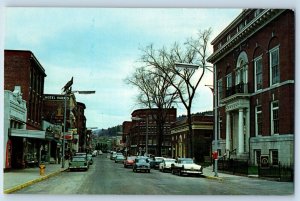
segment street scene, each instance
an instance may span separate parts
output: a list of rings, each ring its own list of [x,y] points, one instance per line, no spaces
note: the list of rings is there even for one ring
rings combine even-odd
[[[295,12],[291,9],[265,9],[169,8],[93,8],[7,7],[5,15],[4,83],[3,194],[95,195],[252,195],[294,197],[295,192],[295,59]]]
[[[87,171],[65,171],[56,176],[50,178],[17,191],[16,194],[66,194],[111,195],[255,195],[290,195],[293,191],[293,184],[290,182],[281,182],[238,176],[221,174],[219,179],[213,179],[209,177],[201,176],[182,176],[174,175],[170,172],[162,172],[157,169],[151,170],[150,174],[143,172],[134,173],[131,168],[124,168],[123,163],[116,163],[105,154],[94,157],[94,162]],[[210,173],[203,173],[206,175],[213,175]],[[205,169],[205,171],[213,171],[210,169]]]

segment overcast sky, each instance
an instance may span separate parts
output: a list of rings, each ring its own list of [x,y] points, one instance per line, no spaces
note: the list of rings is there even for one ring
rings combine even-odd
[[[157,48],[164,46],[169,46],[175,42],[183,43],[188,37],[195,37],[199,29],[206,29],[210,27],[213,29],[212,40],[233,20],[241,13],[242,9],[219,8],[136,8],[75,8],[67,7],[63,8],[35,7],[37,8],[23,7],[19,8],[7,6],[4,10],[4,49],[31,50],[47,72],[44,93],[49,94],[60,94],[65,83],[74,77],[73,90],[95,90],[97,94],[87,95],[76,95],[77,101],[85,103],[86,109],[87,127],[105,128],[118,125],[125,121],[130,119],[132,111],[139,108],[135,101],[136,90],[125,84],[124,79],[133,72],[141,53],[140,49],[152,43]],[[193,113],[205,111],[213,109],[213,97],[209,88],[204,86],[213,84],[212,75],[208,71],[197,92],[192,110]],[[187,113],[182,105],[178,105],[177,115],[181,115]],[[209,45],[210,54],[213,48]],[[13,6],[19,3],[12,3]]]
[[[175,42],[183,43],[188,37],[195,37],[199,29],[206,29],[212,26],[213,32],[212,40],[218,34],[240,13],[242,9],[221,9],[145,8],[7,8],[5,24],[5,49],[31,50],[44,68],[47,75],[45,82],[44,94],[60,94],[64,84],[74,76],[73,90],[95,90],[97,94],[89,95],[76,95],[77,101],[85,103],[86,109],[87,127],[105,128],[118,125],[125,121],[130,119],[132,111],[139,108],[135,100],[136,90],[125,84],[124,79],[132,73],[141,54],[140,49],[152,43],[157,48],[164,46],[169,46]],[[212,74],[208,73],[206,77],[202,82],[195,99],[193,109],[193,113],[212,110],[213,97],[209,88],[203,85],[208,84],[213,84]],[[178,105],[178,116],[186,113],[182,105]]]

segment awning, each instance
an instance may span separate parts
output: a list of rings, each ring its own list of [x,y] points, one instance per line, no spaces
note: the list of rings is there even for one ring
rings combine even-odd
[[[46,137],[45,139],[46,134],[46,131],[38,130],[32,130],[20,129],[16,129],[12,128],[8,130],[10,130],[10,136],[18,137],[29,138],[44,139],[45,141]]]

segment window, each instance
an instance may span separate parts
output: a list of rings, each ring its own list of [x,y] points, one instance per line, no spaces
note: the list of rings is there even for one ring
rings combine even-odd
[[[256,91],[262,89],[262,58],[261,56],[259,57],[254,60],[255,74],[255,89]]]
[[[254,14],[256,18],[260,13],[261,13],[263,9],[256,9]]]
[[[231,35],[229,35],[231,34],[227,35],[227,40],[228,42],[231,38]]]
[[[220,112],[219,113],[219,114],[218,125],[219,123],[218,128],[218,139],[222,138],[219,136],[221,136],[222,128],[222,117]]]
[[[278,134],[279,132],[279,102],[277,101],[275,101],[271,103],[271,134]]]
[[[256,109],[256,136],[259,135],[263,134],[262,133],[262,110],[261,106],[257,106]]]
[[[280,78],[279,67],[279,47],[276,47],[271,50],[270,51],[270,85],[273,85],[279,83]]]
[[[278,150],[270,150],[270,163],[273,165],[279,165],[278,156]]]
[[[258,165],[259,167],[260,164],[261,150],[254,150],[255,158],[255,165]]]
[[[227,90],[228,88],[229,90],[232,86],[232,75],[230,72],[226,77]]]
[[[219,79],[218,82],[217,86],[218,84],[218,106],[220,103],[220,99],[222,99],[222,92],[223,94],[222,87],[222,79]]]

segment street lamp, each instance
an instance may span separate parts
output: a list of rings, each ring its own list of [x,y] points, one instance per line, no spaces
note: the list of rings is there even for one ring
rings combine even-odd
[[[214,89],[213,95],[214,97],[214,119],[215,125],[214,136],[215,146],[214,150],[218,152],[218,132],[217,115],[217,96]],[[195,64],[185,63],[175,63],[175,67],[180,68],[190,69],[193,70],[197,70],[200,66]],[[203,66],[203,68],[213,73],[214,77],[214,84],[215,88],[217,86],[216,73],[216,67],[215,65],[213,66]],[[215,167],[214,171],[215,173],[215,177],[218,177],[218,158],[216,158],[214,162],[215,162]]]
[[[148,153],[148,116],[145,117],[147,118],[133,117],[130,119],[137,121],[145,121],[146,119],[146,143],[145,148],[146,150],[145,151],[147,157]]]
[[[70,88],[73,83],[73,76],[72,79],[65,85],[64,90],[65,94],[64,92],[64,127],[63,136],[63,140],[62,145],[63,143],[62,150],[62,168],[64,168],[65,162],[65,142],[66,126],[66,120],[67,96],[70,96],[68,95],[76,93],[83,94],[93,94],[96,92],[94,91],[71,91],[71,88]]]

